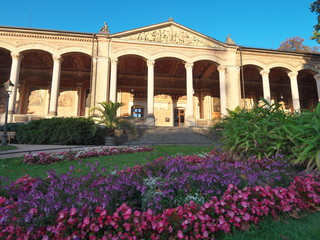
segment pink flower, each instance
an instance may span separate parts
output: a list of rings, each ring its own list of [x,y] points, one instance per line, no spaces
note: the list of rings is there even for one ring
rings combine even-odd
[[[76,208],[71,208],[70,211],[70,216],[74,216],[77,212]]]
[[[90,221],[89,217],[85,217],[83,221],[84,226],[85,225],[87,225],[91,222]]]
[[[245,213],[242,217],[243,220],[248,221],[250,220],[250,215],[247,213]]]
[[[37,214],[38,212],[39,211],[35,208],[31,208],[29,212],[31,215]]]
[[[127,232],[128,231],[129,231],[131,226],[128,222],[125,222],[123,225]]]
[[[130,219],[132,211],[130,207],[129,210],[128,208],[124,214],[123,213],[123,218],[126,220]]]
[[[6,200],[6,198],[0,196],[0,205],[2,205]]]
[[[246,201],[242,201],[241,204],[244,208],[248,207],[248,203]]]
[[[184,237],[183,233],[180,229],[177,234],[177,235],[179,239],[183,239]]]

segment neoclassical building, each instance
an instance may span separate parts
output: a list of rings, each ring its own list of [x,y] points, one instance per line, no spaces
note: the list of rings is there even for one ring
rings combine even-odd
[[[1,26],[0,31],[0,85],[10,79],[15,86],[9,100],[9,122],[21,122],[57,116],[64,117],[90,116],[92,107],[103,101],[123,102],[119,115],[131,115],[138,118],[139,123],[154,126],[183,126],[208,125],[214,119],[226,114],[228,109],[233,109],[239,106],[249,108],[258,102],[262,97],[271,102],[276,101],[281,102],[287,111],[291,111],[314,107],[320,101],[320,77],[318,67],[320,63],[320,55],[316,54],[302,53],[244,47],[235,44],[229,36],[224,43],[202,34],[175,22],[171,19],[166,22],[113,34],[110,35],[107,24],[96,34]],[[1,88],[0,108],[1,122],[4,123],[5,103],[4,88]]]

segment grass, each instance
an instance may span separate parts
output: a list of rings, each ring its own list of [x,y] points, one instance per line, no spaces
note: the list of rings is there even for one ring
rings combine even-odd
[[[205,146],[178,146],[155,146],[153,152],[148,152],[128,154],[123,154],[111,156],[107,156],[96,158],[84,159],[80,165],[78,161],[63,162],[47,165],[28,165],[22,162],[23,157],[4,159],[0,159],[0,176],[5,176],[9,178],[9,181],[13,181],[27,174],[33,177],[38,177],[45,178],[47,175],[47,171],[53,169],[60,173],[64,173],[68,171],[71,165],[74,165],[79,174],[85,174],[88,170],[86,163],[95,164],[93,163],[100,162],[99,167],[105,167],[109,171],[113,171],[116,165],[120,169],[146,163],[155,159],[160,156],[166,155],[185,154],[191,155],[196,153],[207,152],[211,150],[211,147]],[[320,229],[319,225],[320,221],[320,212],[311,214],[306,213],[304,217],[300,219],[295,219],[288,217],[283,217],[276,221],[271,218],[269,218],[263,221],[256,226],[252,226],[248,232],[237,231],[232,234],[223,234],[216,239],[221,240],[264,240],[268,239],[277,240],[320,240]]]
[[[94,164],[99,161],[99,168],[105,167],[107,171],[113,171],[116,167],[120,169],[127,167],[131,167],[151,161],[160,156],[169,155],[174,155],[179,153],[190,155],[196,153],[207,152],[213,149],[209,146],[191,146],[177,145],[175,146],[155,146],[153,152],[146,152],[126,154],[122,154],[110,156],[99,157],[95,157],[78,161],[61,162],[48,165],[32,165],[23,163],[23,157],[0,159],[0,176],[8,177],[8,182],[11,182],[27,174],[30,176],[43,178],[47,177],[47,171],[54,169],[57,173],[65,173],[69,170],[71,165],[73,165],[79,174],[86,174],[89,170],[86,166],[87,163]]]
[[[0,145],[0,151],[5,151],[10,150],[17,149],[17,147],[12,145]]]
[[[305,216],[299,219],[296,219],[288,217],[283,217],[276,221],[271,218],[267,219],[256,226],[252,226],[250,231],[245,232],[237,231],[232,234],[225,234],[217,238],[217,240],[264,240],[268,239],[273,240],[320,240],[320,212],[315,213],[306,213]]]

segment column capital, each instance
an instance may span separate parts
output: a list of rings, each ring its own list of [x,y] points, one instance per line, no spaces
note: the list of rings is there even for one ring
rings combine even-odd
[[[288,74],[289,78],[292,78],[297,77],[298,73],[299,72],[293,71],[289,73]]]
[[[192,68],[194,64],[189,62],[187,62],[186,64],[185,62],[185,67],[186,69],[191,68]]]
[[[52,55],[52,57],[53,61],[62,62],[63,60],[62,56],[60,55]]]
[[[21,53],[11,52],[11,55],[12,59],[18,60],[22,60],[23,59],[23,55]]]
[[[222,70],[222,72],[226,70],[226,66],[222,65],[219,65],[217,68],[217,69],[220,73]]]
[[[313,76],[316,81],[320,81],[320,74],[317,74]]]
[[[155,61],[153,60],[148,60],[146,61],[148,66],[154,66],[155,65]]]
[[[226,65],[226,69],[229,70],[233,70],[240,71],[241,67],[240,66],[232,65]]]
[[[110,58],[111,64],[116,64],[118,62],[118,58]]]
[[[260,72],[261,75],[268,75],[270,72],[270,70],[268,69],[262,69]]]

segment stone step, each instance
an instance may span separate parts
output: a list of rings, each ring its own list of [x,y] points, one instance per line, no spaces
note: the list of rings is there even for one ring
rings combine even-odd
[[[125,143],[124,145],[212,145],[213,141],[204,135],[199,134],[195,132],[190,128],[178,127],[154,127],[156,128],[149,129],[140,137],[134,140]]]

